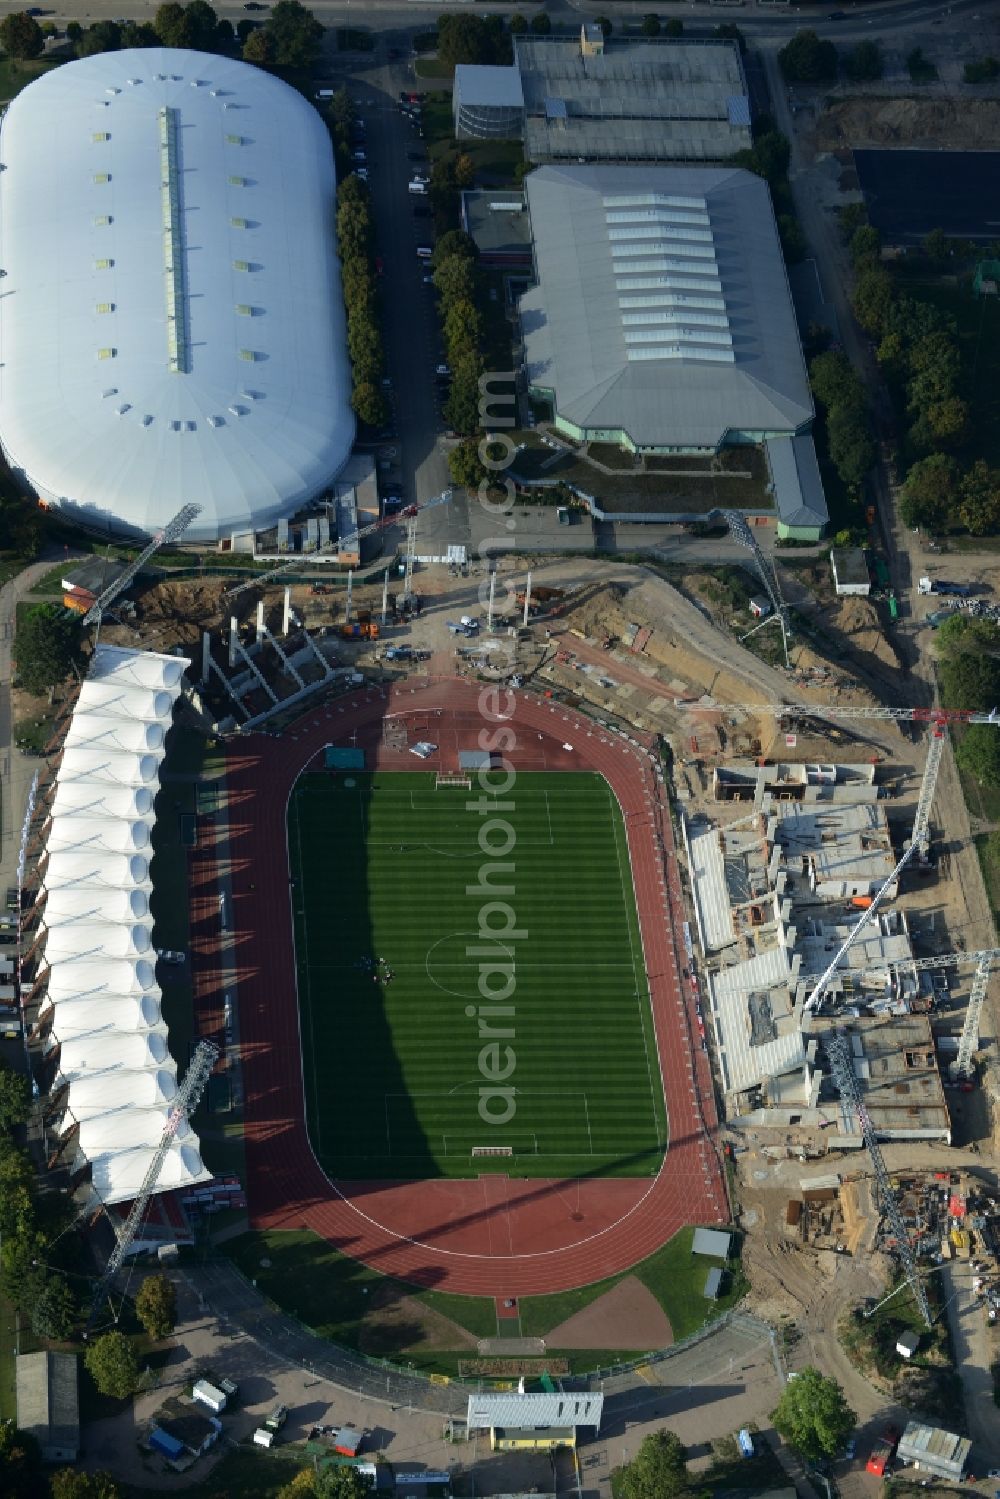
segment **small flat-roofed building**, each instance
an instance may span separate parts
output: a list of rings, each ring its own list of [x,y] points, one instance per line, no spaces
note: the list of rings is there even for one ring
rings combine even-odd
[[[819,470],[814,441],[810,434],[802,433],[797,435],[772,438],[763,443],[770,477],[777,520],[777,533],[780,538],[813,541],[821,540],[829,521],[828,508]]]
[[[869,597],[871,589],[871,580],[863,548],[855,548],[832,548],[830,555],[836,593],[840,596],[858,596]]]
[[[480,263],[488,268],[530,270],[532,260],[530,221],[522,192],[502,189],[466,191],[461,194],[461,227],[473,239],[479,252]]]
[[[455,134],[458,139],[516,139],[521,137],[524,121],[524,104],[519,70],[516,65],[504,66],[458,64],[455,69],[452,97]]]
[[[716,1300],[721,1292],[723,1273],[722,1268],[714,1267],[708,1271],[703,1294],[705,1299]]]
[[[592,1429],[595,1437],[599,1431],[603,1408],[603,1394],[557,1393],[550,1394],[479,1394],[468,1397],[467,1430],[470,1435],[478,1431],[488,1431],[492,1450],[546,1450],[561,1446],[576,1446],[580,1428]]]
[[[16,1360],[16,1408],[18,1429],[29,1433],[39,1444],[43,1461],[61,1463],[76,1462],[80,1446],[80,1425],[78,1391],[78,1359],[74,1352],[39,1352],[19,1355]]]
[[[692,1244],[692,1253],[725,1260],[729,1257],[731,1242],[731,1234],[722,1231],[696,1228],[694,1234]]]
[[[962,1482],[972,1443],[969,1438],[961,1437],[937,1427],[910,1420],[906,1426],[897,1448],[897,1456],[900,1461],[913,1463],[919,1470],[955,1483]]]

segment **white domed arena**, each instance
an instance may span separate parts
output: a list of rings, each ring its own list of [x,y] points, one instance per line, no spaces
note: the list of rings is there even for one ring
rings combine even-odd
[[[335,171],[330,136],[314,107],[286,84],[243,62],[182,50],[136,48],[74,61],[42,75],[13,100],[0,125],[0,442],[9,467],[40,500],[90,528],[121,535],[150,536],[188,502],[202,507],[185,540],[211,542],[273,525],[322,491],[346,463],[355,433],[339,264],[335,250]]]

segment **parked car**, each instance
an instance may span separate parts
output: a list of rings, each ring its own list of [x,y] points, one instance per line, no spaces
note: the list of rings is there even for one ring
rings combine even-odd
[[[436,366],[436,370],[435,372],[437,376],[450,377],[451,371],[447,363],[440,363]]]
[[[856,1454],[857,1444],[857,1439],[853,1437],[848,1440],[845,1446],[843,1458],[848,1461],[853,1460]]]
[[[243,7],[245,11],[252,12],[257,12],[264,11],[268,7],[259,0],[246,0]]]
[[[419,149],[417,150],[411,150],[406,152],[408,160],[415,162],[420,162],[426,160],[426,154],[424,150]]]
[[[156,955],[158,960],[169,965],[179,965],[185,963],[185,953],[181,951],[165,949],[156,949]]]

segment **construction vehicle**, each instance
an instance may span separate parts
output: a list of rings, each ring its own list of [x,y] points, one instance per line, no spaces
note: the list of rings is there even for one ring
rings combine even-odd
[[[918,579],[918,594],[927,595],[937,594],[962,598],[971,597],[974,591],[973,586],[940,579],[933,579],[925,576]]]

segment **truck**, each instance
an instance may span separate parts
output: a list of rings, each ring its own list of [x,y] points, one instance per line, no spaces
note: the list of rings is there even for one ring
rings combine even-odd
[[[899,1439],[899,1430],[893,1426],[888,1426],[884,1433],[876,1442],[872,1449],[866,1464],[867,1471],[876,1476],[884,1477],[894,1458]]]
[[[938,594],[963,598],[971,597],[974,592],[973,586],[941,579],[933,579],[925,576],[918,579],[918,592],[922,595]]]

